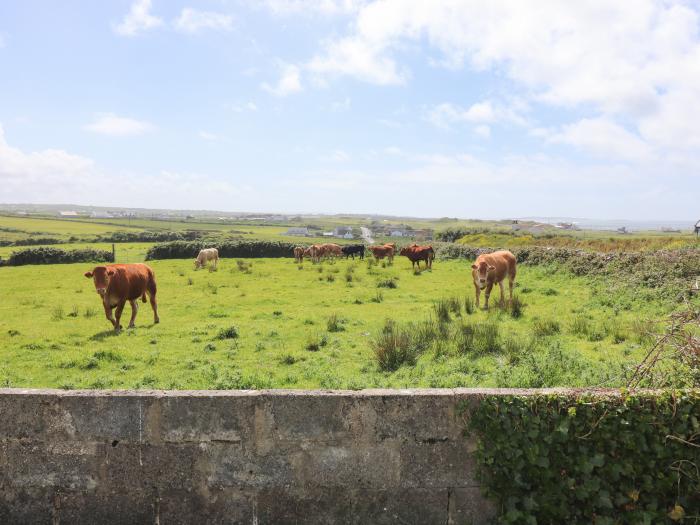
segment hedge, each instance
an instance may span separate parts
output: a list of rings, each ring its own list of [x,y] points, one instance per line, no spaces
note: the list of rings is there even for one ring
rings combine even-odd
[[[487,495],[497,503],[498,523],[509,524],[650,524],[679,522],[696,523],[700,516],[700,391],[670,392],[571,394],[520,396],[486,396],[470,415],[467,431],[477,437],[478,475]]]
[[[271,258],[289,257],[293,256],[293,249],[296,245],[292,243],[267,241],[225,241],[209,243],[201,241],[175,241],[153,245],[146,254],[146,260],[195,258],[201,248],[218,248],[220,257],[235,258],[256,258],[260,257]]]
[[[86,249],[66,250],[50,247],[40,247],[36,248],[31,248],[13,252],[7,260],[2,263],[8,266],[17,266],[31,264],[55,264],[85,262],[114,262],[112,253],[104,250]]]
[[[207,234],[212,232],[201,230],[169,231],[151,231],[146,230],[142,231],[119,231],[95,237],[92,242],[122,243],[127,242],[158,242],[192,240],[199,239]]]

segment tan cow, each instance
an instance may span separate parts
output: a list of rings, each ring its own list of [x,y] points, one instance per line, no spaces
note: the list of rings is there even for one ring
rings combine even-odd
[[[305,251],[305,248],[302,246],[295,246],[293,250],[295,261],[297,263],[302,263]]]
[[[208,248],[200,250],[200,251],[197,257],[194,261],[195,270],[206,267],[207,263],[211,261],[212,262],[212,266],[215,270],[217,268],[219,257],[218,253],[218,249],[214,248]]]
[[[342,256],[342,250],[340,245],[332,243],[325,243],[321,244],[316,244],[311,246],[311,250],[312,260],[315,262],[320,262],[322,258],[327,257],[338,257]]]
[[[484,309],[488,310],[488,304],[490,295],[494,284],[498,284],[501,292],[500,297],[502,305],[504,301],[504,291],[503,280],[508,276],[510,301],[513,297],[513,288],[516,275],[516,257],[509,251],[504,250],[478,256],[475,262],[472,266],[472,275],[475,288],[476,300],[477,309],[480,307],[480,294],[482,289],[485,289],[485,304]]]
[[[392,243],[388,244],[373,246],[369,246],[368,248],[372,253],[376,260],[380,260],[387,257],[391,263],[393,260],[396,248],[395,247],[396,245]]]

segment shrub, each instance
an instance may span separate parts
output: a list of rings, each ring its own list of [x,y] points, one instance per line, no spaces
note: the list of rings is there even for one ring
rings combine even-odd
[[[464,307],[466,314],[470,315],[474,313],[475,309],[475,305],[474,300],[471,295],[466,295],[464,301]]]
[[[574,317],[571,323],[569,330],[571,334],[582,337],[587,337],[591,330],[590,322],[588,318],[579,314],[578,316]]]
[[[64,317],[64,310],[61,304],[53,308],[51,314],[51,319],[54,321],[59,321],[63,319]]]
[[[378,282],[377,285],[378,288],[384,288],[393,289],[397,288],[397,286],[395,278],[391,278],[389,279],[385,279]]]
[[[517,295],[514,295],[512,299],[508,302],[507,310],[512,318],[517,319],[522,317],[523,312],[524,304]]]
[[[235,339],[239,337],[238,329],[234,326],[230,326],[230,327],[220,330],[218,334],[217,338],[221,340],[228,339]]]
[[[476,323],[474,330],[474,348],[477,352],[484,353],[492,353],[500,351],[499,338],[499,327],[497,323],[490,321]]]
[[[669,523],[700,514],[700,495],[695,465],[700,464],[697,414],[699,409],[700,392],[667,392],[631,394],[579,394],[571,393],[527,396],[486,396],[469,416],[469,431],[477,437],[478,474],[484,488],[500,510],[498,523],[590,523],[593,516],[595,523]]]
[[[395,321],[388,319],[381,330],[372,341],[371,344],[379,369],[383,371],[395,371],[404,364],[413,365],[416,359],[416,353],[412,344],[411,335],[408,330],[402,328],[395,323]]]
[[[187,259],[196,257],[200,249],[213,247],[218,249],[220,257],[231,258],[273,258],[292,257],[295,244],[286,242],[264,241],[237,241],[206,242],[202,241],[176,241],[156,244],[149,249],[146,255],[146,260],[169,259]]]
[[[31,264],[62,264],[86,262],[99,263],[109,263],[114,262],[112,253],[104,250],[84,249],[66,250],[50,247],[39,247],[37,248],[30,248],[13,252],[5,263],[9,266],[15,266]]]

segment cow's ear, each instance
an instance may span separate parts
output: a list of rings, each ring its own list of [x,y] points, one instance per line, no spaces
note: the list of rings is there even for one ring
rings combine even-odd
[[[471,268],[472,266],[472,270],[473,268],[474,270],[478,269],[478,266],[476,264],[472,264]]]
[[[86,278],[91,278],[93,277],[93,273],[90,271],[87,272],[85,272],[84,275]]]
[[[115,270],[111,268],[108,268],[107,270],[107,274],[110,275],[110,276],[115,274]]]

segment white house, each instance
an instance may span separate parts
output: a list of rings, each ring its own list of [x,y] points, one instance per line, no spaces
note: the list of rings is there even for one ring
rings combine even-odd
[[[287,230],[286,235],[299,236],[308,236],[309,234],[308,228],[304,227],[292,227]]]
[[[93,211],[90,216],[92,218],[106,219],[107,218],[113,218],[113,215],[107,212],[105,212]]]
[[[393,237],[402,237],[406,234],[403,231],[399,230],[394,230],[390,232],[390,236]]]
[[[342,236],[345,239],[353,239],[354,237],[352,233],[350,232],[346,233]]]
[[[69,211],[59,211],[59,216],[62,217],[77,217],[79,216],[78,212],[71,210],[67,210]]]

